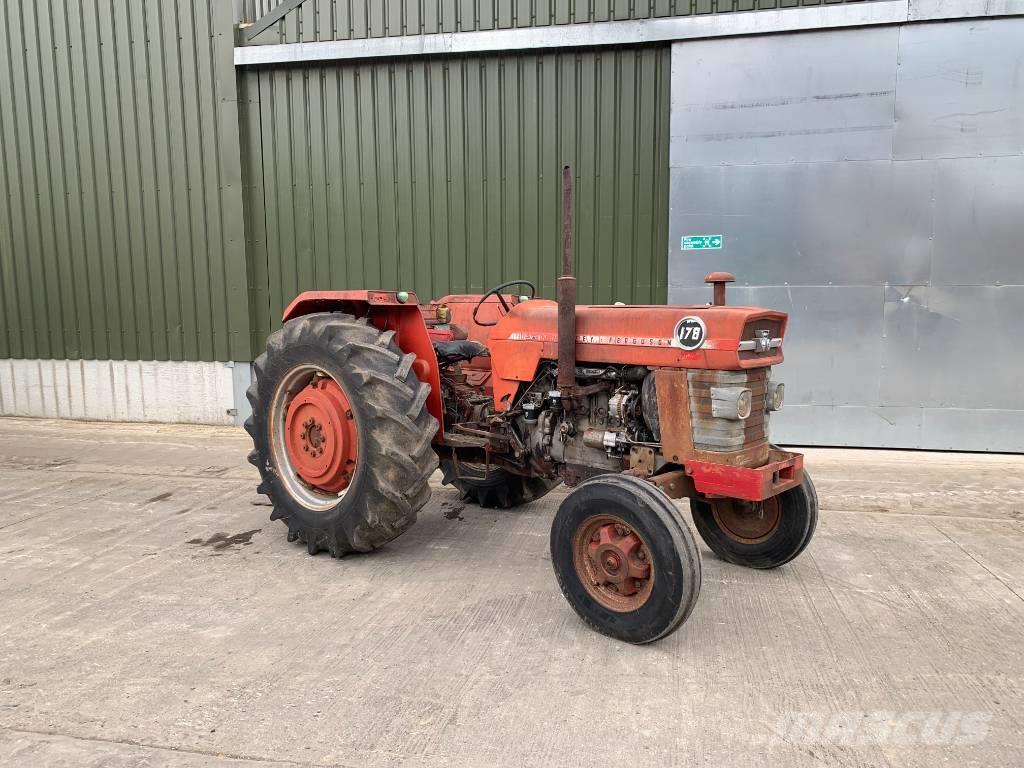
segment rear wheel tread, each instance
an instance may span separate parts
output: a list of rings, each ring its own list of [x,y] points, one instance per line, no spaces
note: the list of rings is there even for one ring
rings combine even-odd
[[[249,430],[257,447],[250,456],[261,473],[261,487],[275,505],[270,518],[286,521],[289,540],[303,541],[311,554],[325,550],[337,557],[353,551],[372,551],[398,536],[415,522],[416,514],[429,497],[428,478],[438,464],[431,442],[438,423],[424,408],[430,387],[415,380],[415,386],[406,380],[408,372],[401,369],[407,356],[396,346],[393,331],[381,331],[344,313],[317,313],[292,320],[268,339],[268,350],[254,367],[256,378],[250,389],[253,413]],[[269,409],[278,377],[296,363],[280,358],[306,354],[316,366],[324,359],[360,398],[352,404],[360,419],[360,456],[365,463],[360,493],[346,495],[322,520],[292,500],[285,486],[278,480],[269,449]]]
[[[405,414],[411,418],[424,407],[430,394],[430,387],[424,383],[419,385],[413,400]]]
[[[417,358],[416,354],[410,352],[402,357],[394,377],[400,381],[407,381],[413,365]]]

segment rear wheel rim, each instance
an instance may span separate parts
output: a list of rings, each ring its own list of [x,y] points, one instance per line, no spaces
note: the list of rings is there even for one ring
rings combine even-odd
[[[730,539],[742,544],[756,544],[764,542],[775,533],[781,523],[781,511],[778,497],[771,497],[761,502],[750,502],[733,499],[721,499],[712,503],[712,514],[721,531]]]
[[[325,371],[313,365],[303,365],[292,369],[284,376],[276,389],[271,407],[271,437],[280,478],[292,496],[306,507],[316,511],[326,511],[334,507],[349,489],[358,462],[358,431],[350,400],[341,385]]]
[[[637,532],[621,519],[611,515],[599,514],[584,519],[576,529],[573,544],[573,560],[576,573],[581,583],[590,596],[603,607],[616,612],[633,612],[647,603],[653,590],[655,571],[649,548]]]

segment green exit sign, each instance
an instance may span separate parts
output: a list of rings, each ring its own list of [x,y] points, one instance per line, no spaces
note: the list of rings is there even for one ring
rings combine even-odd
[[[684,235],[681,240],[681,251],[691,250],[714,249],[721,249],[723,242],[723,235]]]

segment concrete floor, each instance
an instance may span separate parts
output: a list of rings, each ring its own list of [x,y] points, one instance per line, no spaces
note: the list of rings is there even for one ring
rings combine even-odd
[[[521,766],[604,765],[1020,765],[1024,747],[1024,457],[825,450],[808,451],[823,510],[817,536],[801,559],[774,572],[754,572],[722,563],[705,550],[702,598],[687,625],[664,642],[642,648],[620,644],[588,631],[564,602],[552,576],[547,549],[549,523],[562,491],[526,508],[500,513],[461,506],[455,492],[439,486],[413,530],[376,554],[335,560],[289,543],[254,490],[256,473],[244,460],[249,441],[239,430],[166,426],[82,424],[0,419],[0,765],[130,766],[285,765]]]

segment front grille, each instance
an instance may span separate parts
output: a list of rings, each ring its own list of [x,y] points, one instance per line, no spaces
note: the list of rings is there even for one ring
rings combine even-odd
[[[774,318],[760,318],[760,319],[748,322],[744,328],[740,342],[756,340],[762,334],[769,339],[782,339],[782,321]],[[741,360],[747,360],[768,357],[778,354],[778,350],[774,348],[758,351],[741,349],[738,353]]]
[[[760,466],[767,461],[769,449],[768,418],[766,399],[770,368],[765,367],[743,371],[713,371],[693,369],[688,372],[688,386],[693,446],[696,450],[727,454],[722,457],[728,463],[741,466]],[[746,388],[752,390],[751,415],[743,421],[712,416],[711,387]]]

